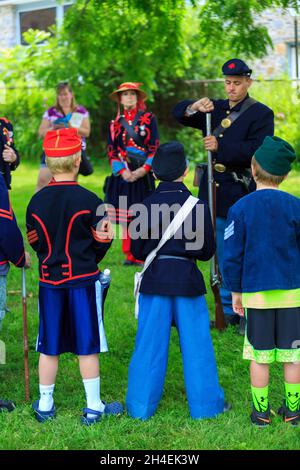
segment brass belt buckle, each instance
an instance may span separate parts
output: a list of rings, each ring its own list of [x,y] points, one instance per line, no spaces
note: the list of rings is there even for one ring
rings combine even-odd
[[[214,166],[215,171],[222,173],[226,171],[226,166],[220,163],[216,163]]]

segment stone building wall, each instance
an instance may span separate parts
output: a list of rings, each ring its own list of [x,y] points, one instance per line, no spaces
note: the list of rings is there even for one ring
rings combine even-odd
[[[0,48],[13,47],[16,43],[16,25],[15,6],[1,6],[1,1],[0,3]]]
[[[284,74],[290,75],[290,70],[289,55],[291,54],[290,45],[295,45],[294,26],[294,19],[288,12],[284,12],[280,9],[274,9],[272,10],[267,10],[261,15],[257,21],[257,23],[261,24],[267,28],[273,43],[273,49],[268,47],[268,53],[264,58],[255,60],[252,64],[253,68],[255,71],[255,77],[263,76],[265,78],[275,78],[283,75]],[[298,41],[300,41],[300,19],[298,16]],[[295,49],[292,50],[295,54]]]

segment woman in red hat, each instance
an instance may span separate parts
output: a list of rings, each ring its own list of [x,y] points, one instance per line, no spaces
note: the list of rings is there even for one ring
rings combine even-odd
[[[135,259],[130,250],[130,240],[127,229],[129,223],[131,219],[129,209],[132,204],[140,203],[154,191],[154,178],[151,172],[152,160],[159,143],[159,138],[156,119],[153,113],[146,111],[145,101],[147,97],[146,93],[140,89],[141,83],[127,82],[121,84],[110,96],[118,105],[117,117],[110,124],[108,139],[108,158],[113,172],[106,189],[106,202],[113,206],[108,211],[112,222],[123,225],[123,240],[122,249],[126,257],[124,265],[142,264],[139,260]],[[119,114],[122,106],[123,113]]]

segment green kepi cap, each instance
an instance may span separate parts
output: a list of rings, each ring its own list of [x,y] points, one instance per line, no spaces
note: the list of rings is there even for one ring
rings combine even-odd
[[[264,140],[262,145],[256,150],[255,155],[255,159],[260,166],[267,172],[272,175],[281,176],[286,175],[291,170],[291,166],[292,162],[296,159],[296,155],[294,150],[292,146],[287,142],[279,137],[273,136],[266,136]]]

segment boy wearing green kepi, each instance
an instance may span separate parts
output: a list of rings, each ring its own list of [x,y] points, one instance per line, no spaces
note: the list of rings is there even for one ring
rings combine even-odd
[[[269,364],[275,361],[283,363],[285,384],[285,399],[278,412],[286,423],[297,425],[300,421],[300,241],[300,199],[278,189],[279,185],[287,176],[296,157],[294,150],[288,143],[277,137],[268,136],[252,158],[252,173],[257,185],[257,190],[241,199],[230,208],[224,236],[224,264],[223,273],[226,286],[232,293],[233,310],[242,317],[246,313],[247,321],[243,357],[251,361],[250,372],[253,403],[251,418],[252,423],[262,427],[270,424],[270,405],[268,401]]]

